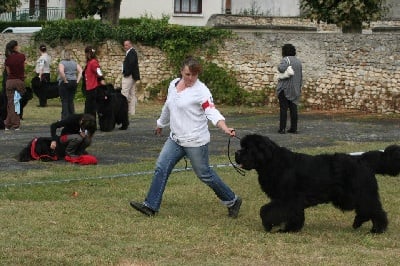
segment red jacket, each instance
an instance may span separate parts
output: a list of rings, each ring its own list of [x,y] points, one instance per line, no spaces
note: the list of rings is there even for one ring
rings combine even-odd
[[[99,78],[102,77],[102,73],[100,76],[99,72],[101,73],[99,62],[98,63],[97,59],[93,58],[88,61],[85,70],[85,76],[86,86],[86,90],[92,90],[101,85]]]

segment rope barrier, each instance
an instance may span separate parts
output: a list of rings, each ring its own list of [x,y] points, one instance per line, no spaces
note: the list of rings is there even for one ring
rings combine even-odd
[[[151,175],[155,172],[153,171],[144,171],[140,172],[136,172],[126,173],[105,176],[89,177],[76,178],[56,180],[36,181],[30,181],[24,182],[10,183],[0,184],[0,188],[23,186],[43,185],[67,183],[83,181],[94,180],[109,179],[113,179],[125,177],[145,175]],[[193,168],[187,167],[183,168],[179,168],[173,169],[172,173],[173,172],[179,172],[188,171],[192,169]],[[216,168],[229,167],[232,165],[228,164],[218,164],[216,165],[210,165],[211,168]]]

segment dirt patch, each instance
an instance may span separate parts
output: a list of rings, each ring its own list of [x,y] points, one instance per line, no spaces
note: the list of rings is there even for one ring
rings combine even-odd
[[[385,142],[398,143],[400,135],[400,118],[380,117],[370,118],[354,114],[332,113],[301,113],[299,117],[299,134],[286,134],[282,135],[277,133],[278,125],[278,116],[274,114],[247,114],[225,115],[228,125],[236,129],[238,137],[242,137],[247,134],[256,133],[268,136],[280,145],[294,150],[306,147],[322,147],[335,145],[339,141],[364,142]],[[128,130],[115,130],[111,132],[96,132],[93,145],[87,150],[97,157],[100,165],[110,165],[120,163],[131,163],[150,160],[155,161],[169,131],[165,130],[164,137],[158,137],[153,134],[155,119],[133,117]],[[14,170],[34,169],[48,167],[48,163],[31,162],[27,163],[18,162],[15,157],[18,153],[33,137],[42,136],[49,136],[49,125],[33,126],[23,126],[20,131],[7,133],[3,131],[0,134],[1,149],[0,156],[0,169],[3,173]],[[228,137],[218,129],[210,125],[212,139],[209,147],[211,155],[227,155]],[[231,140],[231,156],[239,146],[239,142],[236,138]],[[65,163],[63,160],[55,163]]]

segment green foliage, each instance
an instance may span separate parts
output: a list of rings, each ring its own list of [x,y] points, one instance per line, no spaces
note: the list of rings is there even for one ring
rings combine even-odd
[[[203,62],[203,72],[199,75],[199,79],[203,81],[209,88],[212,93],[215,103],[223,103],[231,105],[240,105],[244,103],[245,98],[246,94],[244,90],[239,86],[236,79],[235,74],[227,71],[223,68],[211,62]]]
[[[301,3],[301,7],[308,11],[307,17],[308,17],[317,21],[322,21],[335,24],[340,27],[352,25],[361,26],[363,21],[369,23],[375,21],[381,18],[387,10],[384,6],[386,0],[343,0],[345,1],[329,0],[322,1],[318,0],[303,0]]]
[[[17,7],[21,6],[21,1],[19,0],[3,0],[1,1],[0,10],[0,14],[6,12],[10,12],[15,11]]]
[[[34,37],[35,41],[39,42],[41,41],[46,43],[54,47],[63,43],[64,42],[69,42],[80,41],[86,43],[93,43],[97,44],[107,39],[112,39],[113,29],[110,24],[101,23],[97,20],[91,19],[86,20],[66,20],[50,21],[45,23],[41,31],[35,33]]]

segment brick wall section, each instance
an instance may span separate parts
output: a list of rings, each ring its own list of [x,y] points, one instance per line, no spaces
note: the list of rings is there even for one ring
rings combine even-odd
[[[277,100],[275,95],[276,75],[276,68],[281,58],[281,46],[285,43],[291,43],[296,46],[298,56],[303,63],[304,85],[301,106],[308,110],[360,110],[373,113],[400,113],[400,33],[380,33],[355,35],[351,34],[311,32],[238,32],[236,37],[226,41],[213,60],[216,64],[235,71],[241,86],[248,91],[264,90],[268,99],[265,105],[277,108]],[[139,85],[139,100],[145,100],[147,96],[146,88],[168,78],[172,75],[164,54],[158,49],[135,44],[138,53],[142,79]],[[120,44],[110,41],[104,43],[98,50],[98,57],[108,82],[120,87],[121,75],[121,68],[124,52]],[[0,34],[0,67],[2,72],[4,56],[4,48],[7,42],[12,39],[18,40],[23,51],[37,51],[30,39],[31,35],[15,34]],[[71,49],[81,65],[85,66],[84,49],[85,45],[78,43],[70,43],[66,47]],[[53,70],[56,67],[62,47],[49,48],[49,53],[54,57]],[[39,54],[28,55],[28,64],[34,64]]]

